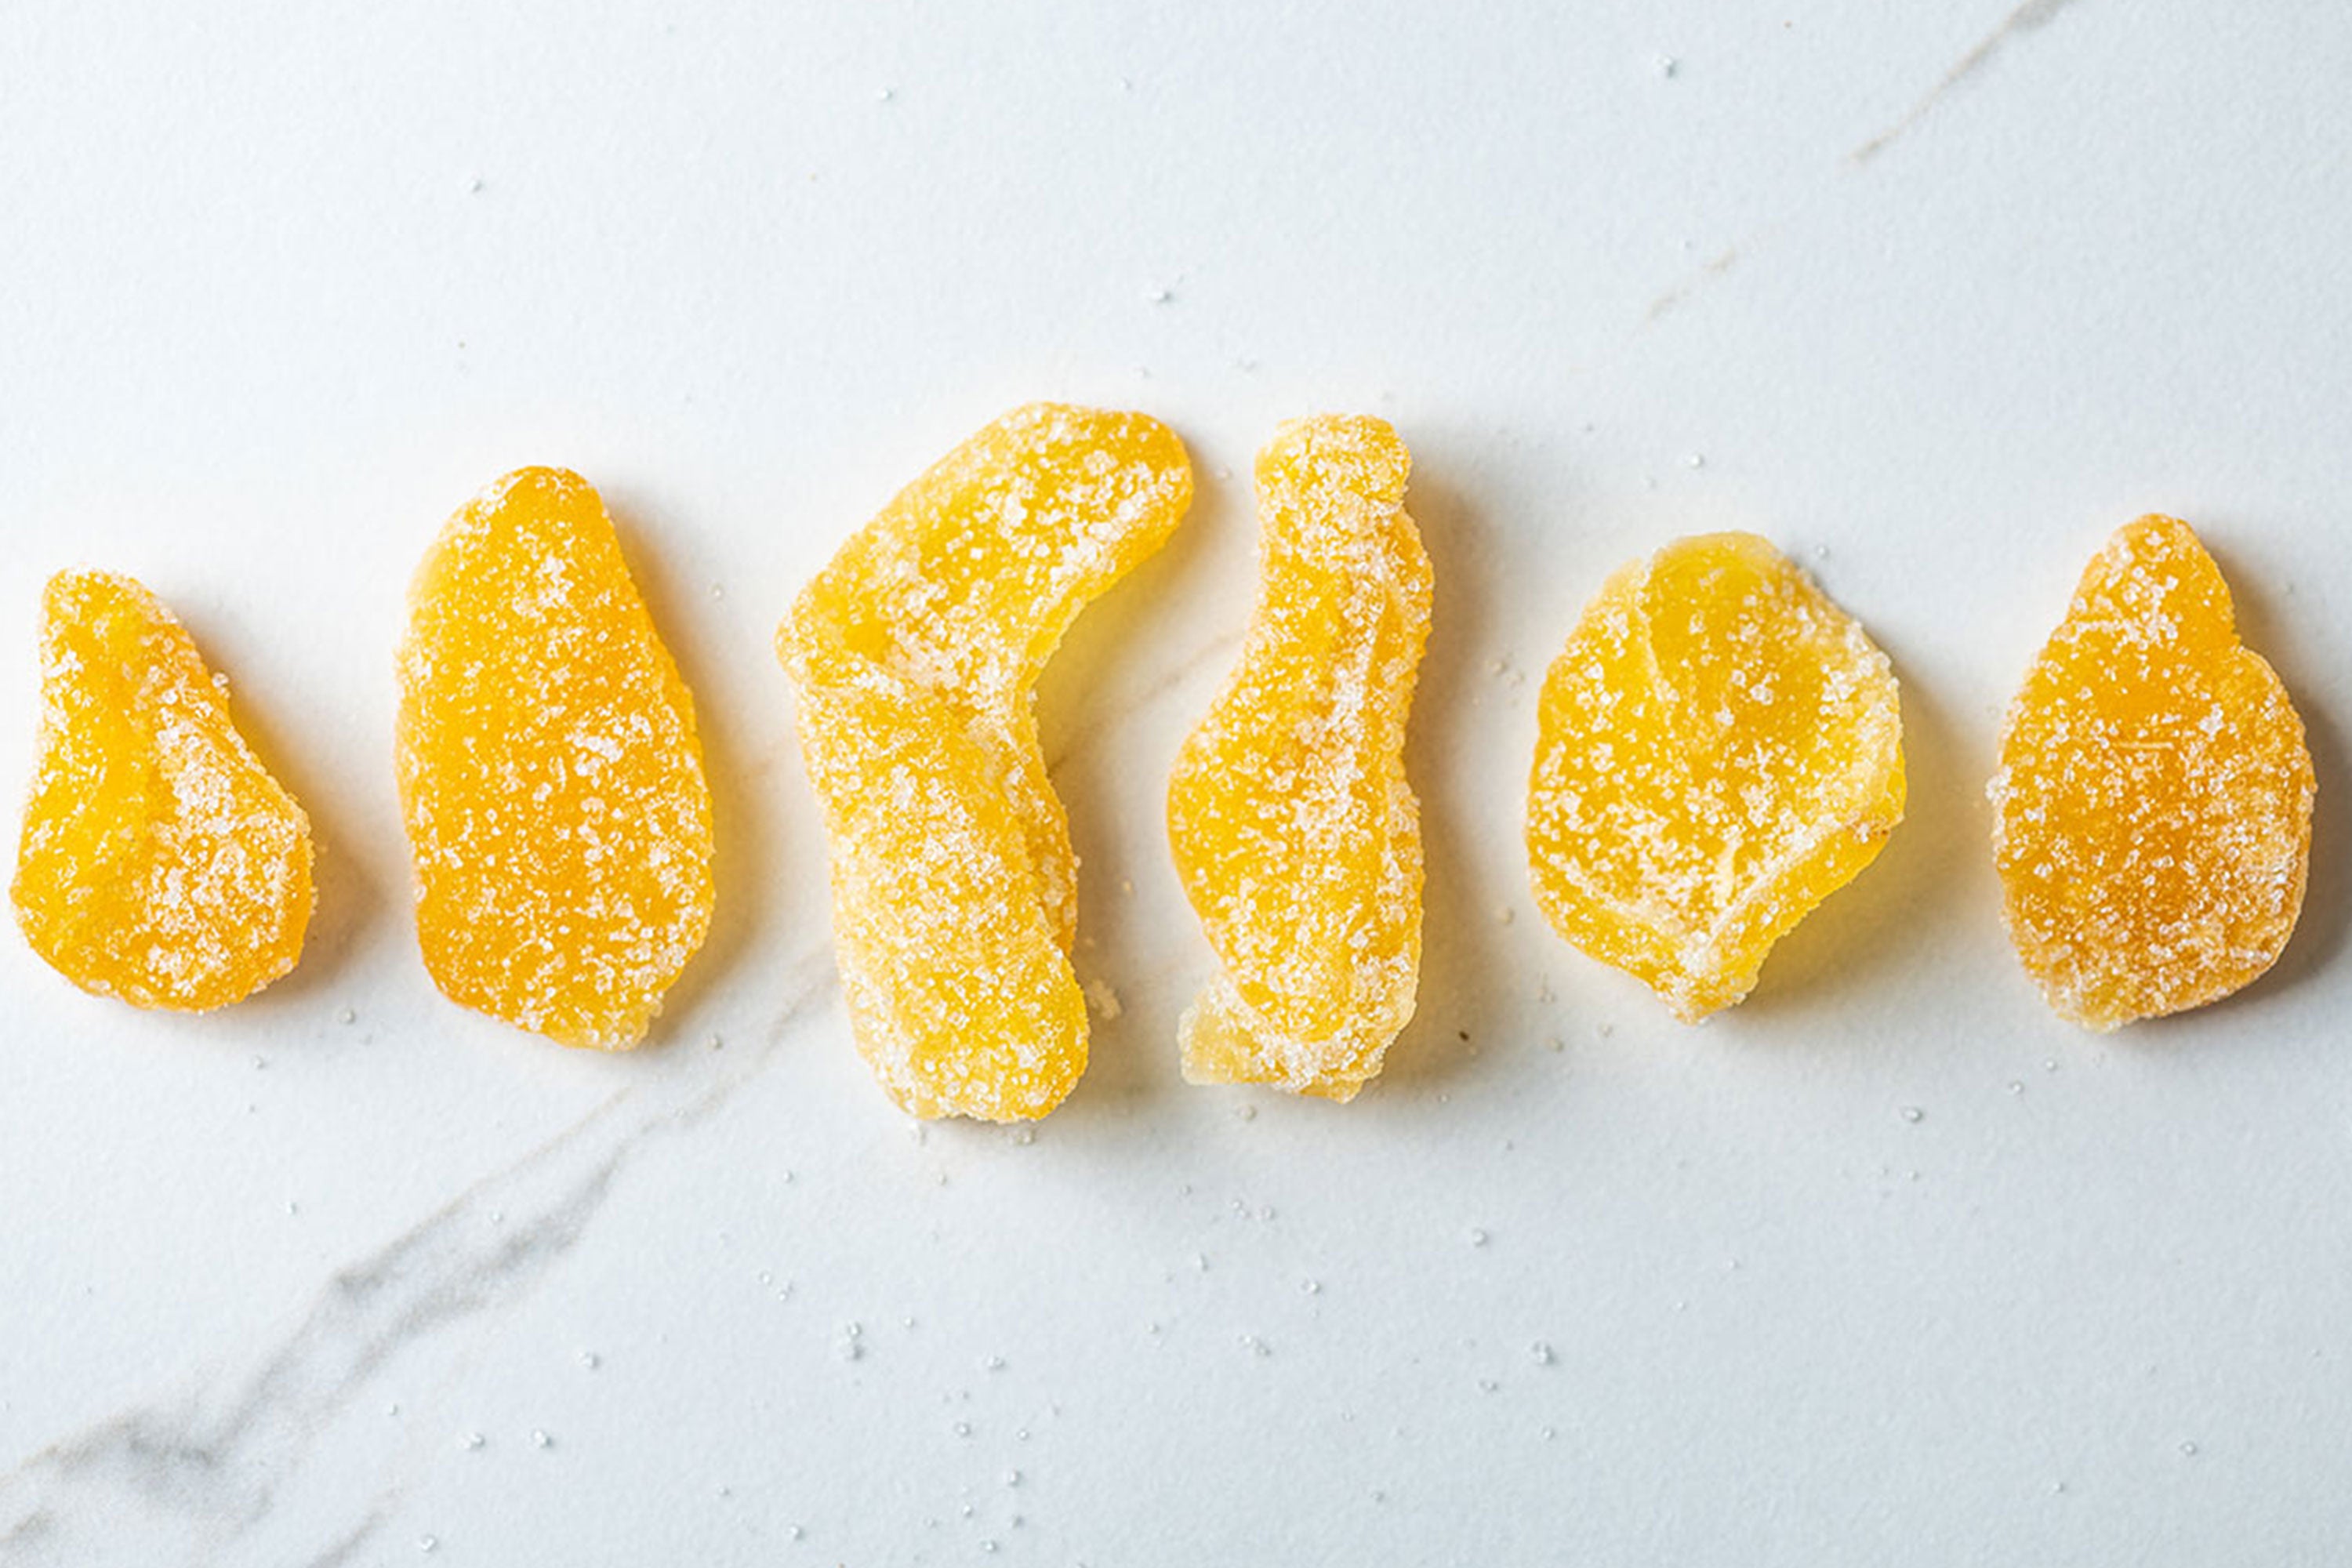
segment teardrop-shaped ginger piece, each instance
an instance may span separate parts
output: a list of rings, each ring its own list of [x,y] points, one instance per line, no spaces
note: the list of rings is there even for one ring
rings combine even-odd
[[[78,570],[57,574],[46,588],[42,635],[43,710],[36,770],[11,892],[21,928],[37,953],[79,986],[144,1007],[199,1011],[240,1000],[287,973],[299,958],[313,902],[312,847],[306,815],[258,760],[229,715],[226,682],[207,669],[190,635],[156,598],[130,577]]]
[[[1536,898],[1557,930],[1575,946],[1643,980],[1686,1022],[1745,998],[1774,942],[1874,859],[1903,814],[1906,790],[1898,690],[1888,661],[1859,626],[1764,539],[1733,532],[1686,538],[1614,574],[1585,611],[1541,690],[1527,830]]]
[[[398,781],[415,867],[417,932],[427,971],[452,1000],[567,1045],[613,1049],[635,1046],[707,932],[713,905],[711,807],[691,699],[628,573],[613,524],[594,489],[567,470],[529,467],[498,480],[453,516],[422,563],[410,591],[410,620],[399,657]]]
[[[2034,661],[2011,710],[1990,795],[2006,925],[2021,962],[2060,1016],[2095,1030],[2198,1006],[2235,992],[2271,966],[2293,932],[2305,885],[2315,778],[2302,724],[2277,674],[2238,639],[2229,589],[2214,562],[2185,522],[2152,514],[2119,529],[2085,570],[2067,615]]]
[[[1034,403],[992,421],[920,476],[849,541],[800,595],[778,633],[777,652],[798,689],[802,745],[830,837],[836,950],[856,1044],[889,1096],[910,1115],[1011,1121],[1043,1117],[1077,1083],[1087,1058],[1087,1008],[1067,954],[1075,932],[1076,862],[1036,737],[1034,680],[1076,614],[1165,542],[1191,501],[1192,476],[1180,440],[1146,416]]]
[[[1402,500],[1411,464],[1405,446],[1383,420],[1327,416],[1286,424],[1256,459],[1262,523],[1260,598],[1249,637],[1231,681],[1181,751],[1169,787],[1169,831],[1179,874],[1221,962],[1221,972],[1185,1014],[1179,1029],[1186,1078],[1197,1082],[1257,1082],[1345,1102],[1380,1070],[1384,1052],[1414,1013],[1421,946],[1423,859],[1417,800],[1403,773],[1405,728],[1430,617],[1432,570]]]

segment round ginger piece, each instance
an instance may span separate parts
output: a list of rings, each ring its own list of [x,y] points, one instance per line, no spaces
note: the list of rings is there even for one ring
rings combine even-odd
[[[1371,1078],[1414,1010],[1421,949],[1423,858],[1418,805],[1402,766],[1407,718],[1431,616],[1432,569],[1403,501],[1411,458],[1392,428],[1378,418],[1326,416],[1286,424],[1256,459],[1262,522],[1260,596],[1249,637],[1231,681],[1181,749],[1169,786],[1169,834],[1179,874],[1222,965],[1179,1025],[1184,1073],[1192,1082],[1254,1082],[1346,1102]]]
[[[2238,639],[2229,586],[2188,524],[2151,514],[2119,529],[2088,566],[2066,616],[2032,664],[2011,710],[1990,793],[2005,921],[2021,962],[2059,1015],[2095,1031],[2199,1006],[2238,991],[2272,965],[2293,932],[2305,888],[2315,778],[2302,724],[2277,674]]]
[[[1146,416],[1036,403],[993,420],[920,476],[847,542],[801,595],[778,633],[777,652],[798,689],[803,751],[828,823],[836,950],[859,1050],[894,1101],[912,1116],[1033,1121],[1051,1111],[1079,1080],[1088,1055],[1086,1005],[1068,956],[1076,928],[1076,858],[1037,740],[1033,685],[1064,633],[1083,607],[1160,546],[1190,504],[1192,475],[1174,433]]]
[[[243,999],[289,972],[299,958],[313,904],[312,845],[306,814],[258,760],[228,712],[226,683],[209,670],[186,630],[153,595],[130,577],[78,570],[54,576],[44,594],[42,715],[36,772],[24,821],[12,896],[20,927],[37,954],[79,987],[144,1007],[201,1012]]]
[[[574,473],[530,467],[501,478],[451,517],[415,574],[399,658],[398,782],[415,867],[417,933],[425,965],[438,987],[455,1002],[568,1045],[620,1050],[640,1041],[668,988],[705,939],[714,902],[711,810],[692,700],[627,571],[614,527],[596,492]]]
[[[1903,814],[1906,789],[1898,689],[1888,661],[1858,625],[1763,538],[1735,532],[1685,538],[1612,575],[1583,614],[1541,689],[1527,828],[1535,898],[1555,928],[1574,946],[1643,980],[1686,1023],[1746,997],[1775,941],[1874,858]]]

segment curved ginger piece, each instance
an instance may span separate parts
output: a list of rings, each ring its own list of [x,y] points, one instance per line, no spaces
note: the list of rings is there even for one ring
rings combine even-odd
[[[691,699],[627,571],[613,525],[596,492],[574,473],[530,467],[500,479],[452,516],[422,563],[411,588],[411,618],[399,655],[398,781],[415,871],[417,933],[427,970],[450,999],[567,1045],[619,1050],[635,1045],[707,932],[713,905],[711,809]]]
[[[1036,737],[1032,686],[1078,611],[1162,543],[1191,502],[1192,470],[1173,432],[1144,416],[1043,404],[1020,407],[982,429],[908,486],[845,546],[801,595],[778,634],[778,652],[799,692],[803,752],[828,820],[837,952],[857,1044],[887,1093],[909,1114],[1007,1121],[1040,1118],[1060,1102],[1083,1073],[1087,1054],[1086,1006],[1067,956],[1075,931],[1076,862]]]
[[[2032,665],[2011,710],[1990,795],[2006,924],[2021,960],[2059,1015],[2095,1031],[2200,1005],[2235,992],[2271,966],[2293,932],[2305,890],[2315,780],[2301,722],[2276,673],[2238,639],[2228,585],[2188,524],[2150,515],[2119,529],[2087,568],[2067,615]]]
[[[1262,514],[1262,583],[1255,621],[1234,679],[1181,751],[1169,788],[1169,831],[1180,875],[1223,966],[1179,1026],[1185,1076],[1193,1082],[1258,1082],[1345,1102],[1379,1071],[1385,1050],[1413,1014],[1421,946],[1422,848],[1417,801],[1403,773],[1406,720],[1429,623],[1433,575],[1413,522],[1402,507],[1411,459],[1392,429],[1378,418],[1328,416],[1286,424],[1256,460]]]
[[[1579,948],[1643,980],[1686,1023],[1745,998],[1774,942],[1872,860],[1903,814],[1906,786],[1897,687],[1887,659],[1858,626],[1765,540],[1743,532],[1689,537],[1613,574],[1584,613],[1542,688],[1527,833],[1537,900],[1559,933]]]
[[[306,814],[264,767],[230,718],[226,683],[206,668],[190,636],[162,604],[131,577],[72,571],[53,577],[44,594],[43,710],[36,776],[26,813],[12,895],[20,925],[37,953],[81,988],[145,1007],[201,1011],[240,1000],[289,972],[299,958],[313,903],[312,847]]]

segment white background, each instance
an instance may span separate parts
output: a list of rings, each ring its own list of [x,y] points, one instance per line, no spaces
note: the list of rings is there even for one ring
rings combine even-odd
[[[321,835],[320,907],[302,967],[256,1001],[203,1018],[142,1016],[72,990],[13,940],[0,952],[0,1563],[142,1563],[1013,1562],[2332,1563],[2352,1537],[2352,974],[2345,857],[2352,394],[2351,15],[2335,4],[1553,5],[1055,5],[126,7],[16,0],[0,26],[0,777],[29,768],[38,585],[78,562],[139,574],[187,619]],[[832,987],[821,835],[768,639],[796,586],[905,479],[994,413],[1045,395],[1150,410],[1184,435],[1202,489],[1179,539],[1085,619],[1045,685],[1044,725],[1085,863],[1081,974],[1117,997],[1078,1092],[1034,1132],[906,1122],[854,1056]],[[527,461],[572,465],[602,488],[699,705],[721,812],[719,924],[645,1051],[571,1054],[446,1005],[415,963],[389,761],[394,647],[408,571],[442,519],[480,484]],[[1403,431],[1439,589],[1411,758],[1429,826],[1428,951],[1418,1016],[1375,1090],[1346,1108],[1181,1083],[1172,1030],[1210,963],[1160,837],[1166,766],[1229,664],[1254,582],[1248,459],[1280,418],[1323,409],[1380,413]],[[1605,571],[1678,533],[1739,526],[1796,552],[1892,653],[1905,685],[1912,814],[1878,863],[1783,943],[1749,1003],[1697,1030],[1552,938],[1527,896],[1518,826],[1536,679]],[[2200,528],[2311,728],[2322,802],[2304,926],[2274,973],[2228,1005],[2094,1039],[2046,1014],[2000,933],[1981,791],[2006,697],[2106,531],[2158,508]]]

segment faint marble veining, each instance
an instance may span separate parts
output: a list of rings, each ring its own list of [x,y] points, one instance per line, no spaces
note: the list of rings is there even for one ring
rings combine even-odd
[[[835,991],[830,957],[816,952],[790,966],[794,984],[782,1014],[752,1049],[697,1055],[681,1069],[623,1089],[513,1164],[483,1178],[374,1253],[341,1269],[326,1283],[299,1324],[234,1387],[205,1386],[130,1409],[42,1449],[0,1478],[0,1563],[205,1563],[216,1559],[267,1517],[280,1489],[300,1471],[321,1438],[387,1361],[440,1331],[514,1303],[579,1243],[605,1203],[621,1171],[663,1136],[704,1122],[757,1076],[794,1026],[819,1013]],[[380,1489],[365,1513],[310,1562],[321,1568],[350,1561],[389,1518],[399,1487]]]
[[[1644,312],[1643,325],[1646,327],[1668,314],[1706,284],[1728,272],[1739,261],[1740,252],[1738,247],[1729,247],[1654,297]]]
[[[2014,37],[2044,27],[2073,4],[2075,0],[2026,0],[1948,71],[1934,87],[1895,122],[1853,151],[1847,160],[1853,165],[1865,164],[1910,131],[1956,89],[1984,68]]]
[[[1940,77],[1939,81],[1898,120],[1847,154],[1843,164],[1850,171],[1866,164],[1916,126],[1955,89],[1982,69],[2014,37],[2041,29],[2074,4],[2076,0],[2026,0]],[[1769,227],[1751,234],[1721,251],[1656,294],[1649,302],[1634,332],[1644,331],[1733,269],[1746,254],[1763,248],[1773,235]]]
[[[388,1521],[390,1514],[390,1498],[379,1501],[345,1534],[309,1560],[304,1568],[341,1568],[353,1562]]]

